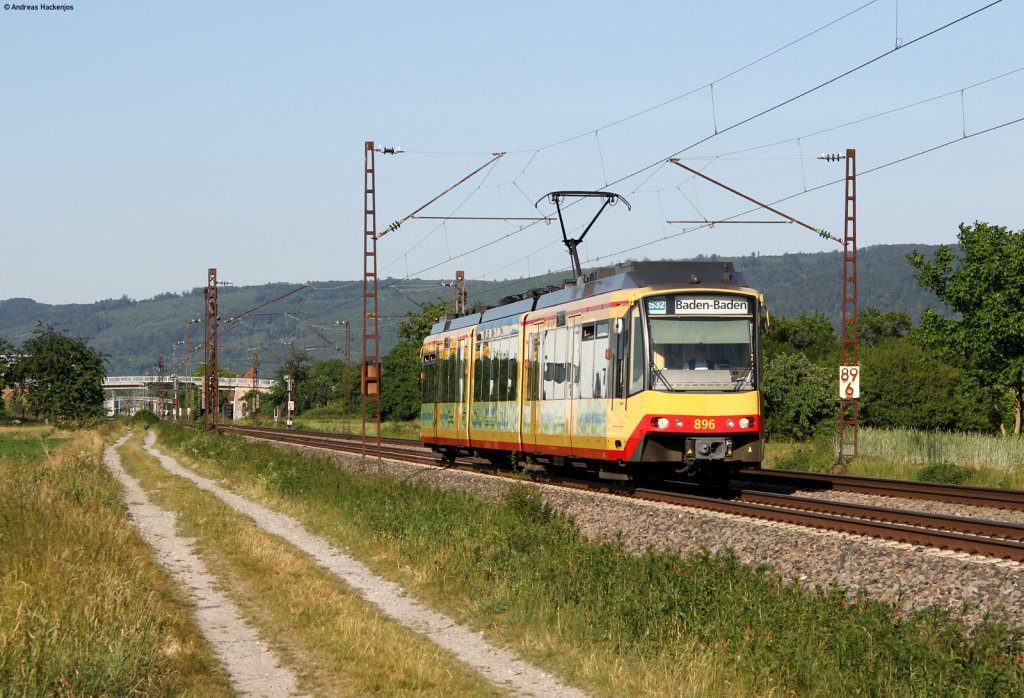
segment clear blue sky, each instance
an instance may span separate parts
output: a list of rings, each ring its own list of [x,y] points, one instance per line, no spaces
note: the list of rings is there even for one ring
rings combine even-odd
[[[881,0],[713,86],[714,106],[708,84],[864,5],[867,0],[762,2],[378,2],[374,3],[130,2],[70,1],[73,11],[0,11],[0,232],[4,241],[0,298],[29,297],[47,303],[87,302],[124,295],[138,299],[204,285],[207,266],[235,284],[361,278],[363,141],[402,146],[407,154],[377,157],[378,228],[401,218],[501,150],[510,154],[423,213],[437,215],[536,216],[532,202],[554,189],[599,189],[719,131],[986,4],[982,1]],[[685,161],[763,201],[775,201],[843,176],[843,165],[812,159],[818,153],[856,147],[860,172],[957,138],[1024,116],[1024,71],[960,92],[969,85],[1024,67],[1021,0],[1005,1],[969,19],[900,50],[820,90],[683,152]],[[859,178],[859,244],[953,242],[959,222],[987,221],[1024,229],[1020,170],[1024,155],[1024,122],[981,135]],[[724,225],[667,238],[681,229],[665,220],[732,217],[750,205],[666,164],[610,186],[634,206],[611,209],[592,230],[581,252],[585,264],[652,258],[828,250],[835,245],[793,225]],[[564,268],[568,261],[556,226],[539,225],[517,233],[513,223],[410,221],[380,241],[381,276],[467,277],[497,279]],[[778,207],[815,226],[842,233],[842,187],[836,185],[789,199]],[[951,96],[823,134],[814,132],[947,93]],[[695,89],[694,94],[613,126],[604,126]],[[573,227],[589,214],[581,205],[567,214]],[[462,258],[460,252],[498,241]],[[728,155],[778,141],[780,145]]]

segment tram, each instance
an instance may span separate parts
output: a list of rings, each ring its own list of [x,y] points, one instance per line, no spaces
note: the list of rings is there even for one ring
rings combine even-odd
[[[434,325],[421,348],[422,373],[421,440],[445,459],[468,454],[499,463],[547,469],[584,468],[605,479],[627,481],[684,477],[703,479],[725,478],[740,467],[759,467],[762,459],[762,429],[759,344],[763,299],[728,262],[636,262],[599,270],[562,289],[510,298],[503,305],[460,317],[447,318]]]

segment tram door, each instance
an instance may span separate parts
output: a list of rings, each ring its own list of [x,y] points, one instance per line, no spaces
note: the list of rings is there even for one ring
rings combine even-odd
[[[581,378],[580,374],[581,358],[581,335],[580,314],[567,318],[568,337],[566,398],[567,402],[566,428],[570,450],[573,454],[579,446],[578,435],[578,412],[580,408],[581,390]]]
[[[457,390],[455,396],[457,401],[455,407],[455,419],[456,437],[460,443],[468,445],[469,437],[468,429],[469,419],[469,408],[468,401],[470,390],[468,383],[468,369],[472,354],[473,335],[467,335],[457,338],[457,359],[456,366],[457,374],[455,378]]]
[[[525,349],[524,353],[528,362],[524,388],[522,392],[522,408],[523,412],[521,416],[523,450],[533,450],[526,447],[537,445],[537,437],[541,430],[540,395],[542,378],[541,349],[541,330],[542,324],[538,323],[529,328],[525,328]]]

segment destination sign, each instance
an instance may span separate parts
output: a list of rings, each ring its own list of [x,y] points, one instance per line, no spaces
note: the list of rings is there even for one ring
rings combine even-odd
[[[671,313],[677,315],[750,315],[750,299],[734,296],[711,296],[677,295],[672,298]]]
[[[664,298],[653,298],[647,300],[647,309],[649,314],[656,315],[663,315],[667,314],[668,300]]]

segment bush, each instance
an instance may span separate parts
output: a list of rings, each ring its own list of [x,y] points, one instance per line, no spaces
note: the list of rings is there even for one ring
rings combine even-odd
[[[834,369],[816,364],[800,353],[783,353],[765,363],[761,381],[765,426],[765,432],[773,437],[804,439],[819,435],[835,433],[838,416],[838,399],[836,393],[836,377]]]
[[[947,462],[928,465],[921,469],[916,475],[916,479],[920,481],[960,485],[966,484],[970,479],[974,471],[968,467],[960,466]]]
[[[777,458],[774,462],[774,468],[782,470],[828,473],[836,460],[831,448],[825,450],[812,444],[796,446],[791,454]]]
[[[153,412],[146,410],[140,410],[131,418],[130,422],[132,426],[140,426],[147,429],[160,421],[159,417]]]

